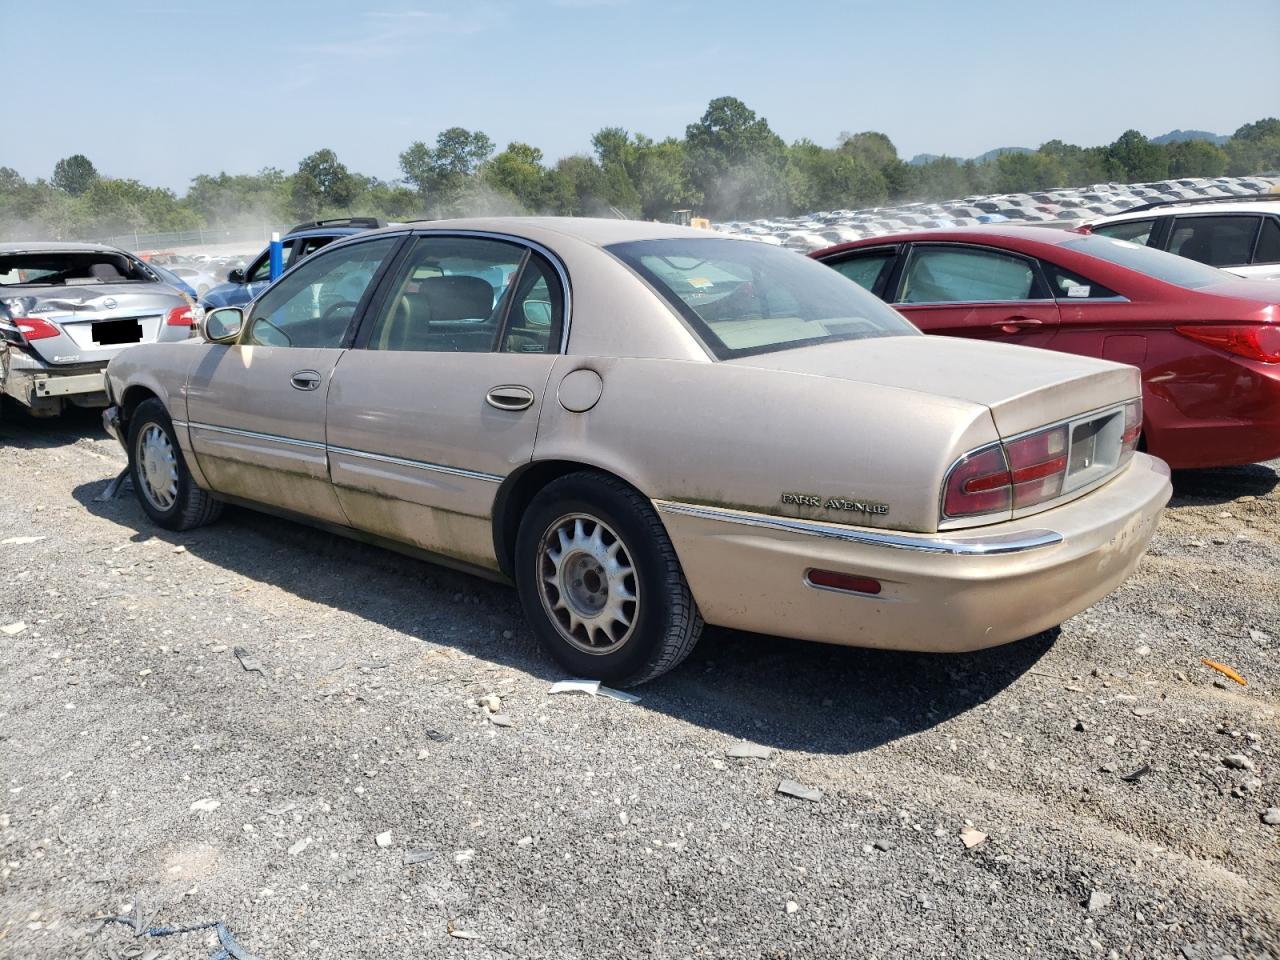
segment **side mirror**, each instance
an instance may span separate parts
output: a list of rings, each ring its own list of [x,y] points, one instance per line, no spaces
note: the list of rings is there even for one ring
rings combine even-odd
[[[227,280],[232,283],[237,284],[243,284],[246,282],[245,277],[244,270],[240,268],[233,268],[227,275]]]
[[[204,338],[208,341],[214,343],[233,343],[239,335],[244,321],[243,311],[238,307],[223,307],[206,312],[202,327]]]

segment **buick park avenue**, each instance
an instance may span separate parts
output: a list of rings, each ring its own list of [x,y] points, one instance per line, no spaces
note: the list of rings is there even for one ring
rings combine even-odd
[[[225,501],[280,514],[514,583],[533,631],[569,673],[624,684],[639,684],[675,666],[690,652],[705,624],[832,643],[924,651],[964,651],[1009,642],[1056,625],[1111,591],[1135,569],[1171,492],[1166,466],[1135,450],[1142,418],[1138,370],[1128,365],[1022,347],[925,336],[890,307],[838,272],[784,249],[669,225],[604,220],[519,218],[442,221],[389,228],[338,241],[300,263],[247,306],[209,311],[191,343],[137,345],[111,360],[105,423],[125,447],[140,506],[163,528],[186,529],[215,520]]]

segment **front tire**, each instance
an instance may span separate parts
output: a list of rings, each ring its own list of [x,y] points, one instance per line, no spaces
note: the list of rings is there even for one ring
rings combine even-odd
[[[182,531],[210,523],[221,514],[222,504],[196,485],[186,465],[169,416],[159,399],[152,398],[140,403],[129,419],[128,444],[130,477],[138,500],[144,511],[154,523],[169,530]]]
[[[625,686],[641,685],[675,667],[691,652],[704,626],[665,528],[647,500],[622,481],[602,474],[579,472],[555,480],[535,496],[521,521],[515,548],[515,579],[527,619],[543,645],[571,674]]]

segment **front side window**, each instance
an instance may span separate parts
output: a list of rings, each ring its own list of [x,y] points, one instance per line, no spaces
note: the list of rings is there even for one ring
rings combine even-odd
[[[784,249],[751,241],[708,237],[637,241],[610,245],[607,250],[647,281],[662,298],[681,315],[712,354],[722,360],[735,357],[838,341],[919,334],[918,330],[892,309],[824,264]]]
[[[989,250],[918,246],[913,249],[905,273],[900,302],[909,304],[930,303],[1018,301],[1032,299],[1035,282],[1035,271],[1029,262],[1020,258]]]
[[[1261,218],[1256,216],[1229,215],[1223,216],[1180,217],[1175,220],[1168,246],[1168,252],[1217,267],[1249,264]]]
[[[270,280],[270,256],[268,247],[245,273],[247,283],[264,282]],[[287,240],[283,242],[282,261],[284,269],[288,268],[292,256],[294,240]]]
[[[1154,218],[1130,220],[1096,226],[1091,229],[1093,233],[1101,236],[1124,240],[1141,245],[1148,245],[1156,223]]]
[[[834,268],[837,272],[868,290],[874,292],[877,284],[895,257],[895,250],[881,250],[855,254],[837,262],[827,261],[828,265]]]
[[[542,353],[558,349],[564,301],[557,278],[545,260],[522,245],[502,240],[478,237],[424,236],[417,239],[369,334],[367,349],[454,353],[501,352]]]
[[[358,306],[382,263],[399,244],[401,237],[385,237],[348,245],[321,254],[284,276],[254,303],[251,316],[241,343],[285,347],[334,348],[341,347]]]

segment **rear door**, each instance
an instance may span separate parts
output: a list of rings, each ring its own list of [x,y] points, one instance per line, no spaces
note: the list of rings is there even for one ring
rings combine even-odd
[[[338,499],[354,527],[480,566],[495,567],[490,515],[500,482],[516,467],[530,461],[545,389],[565,328],[567,294],[560,270],[544,255],[515,240],[489,236],[433,235],[417,236],[350,350],[336,371],[328,400],[328,442],[332,477]]]
[[[1036,260],[1006,251],[983,246],[955,243],[912,243],[894,283],[893,305],[924,332],[1044,347],[1054,338],[1059,322],[1059,310]]]
[[[330,484],[325,444],[325,405],[333,372],[349,345],[356,318],[370,298],[378,276],[403,240],[403,235],[383,235],[321,253],[281,279],[251,305],[238,344],[212,347],[189,376],[187,400],[191,443],[201,469],[216,492],[288,510],[333,523],[347,522]]]

